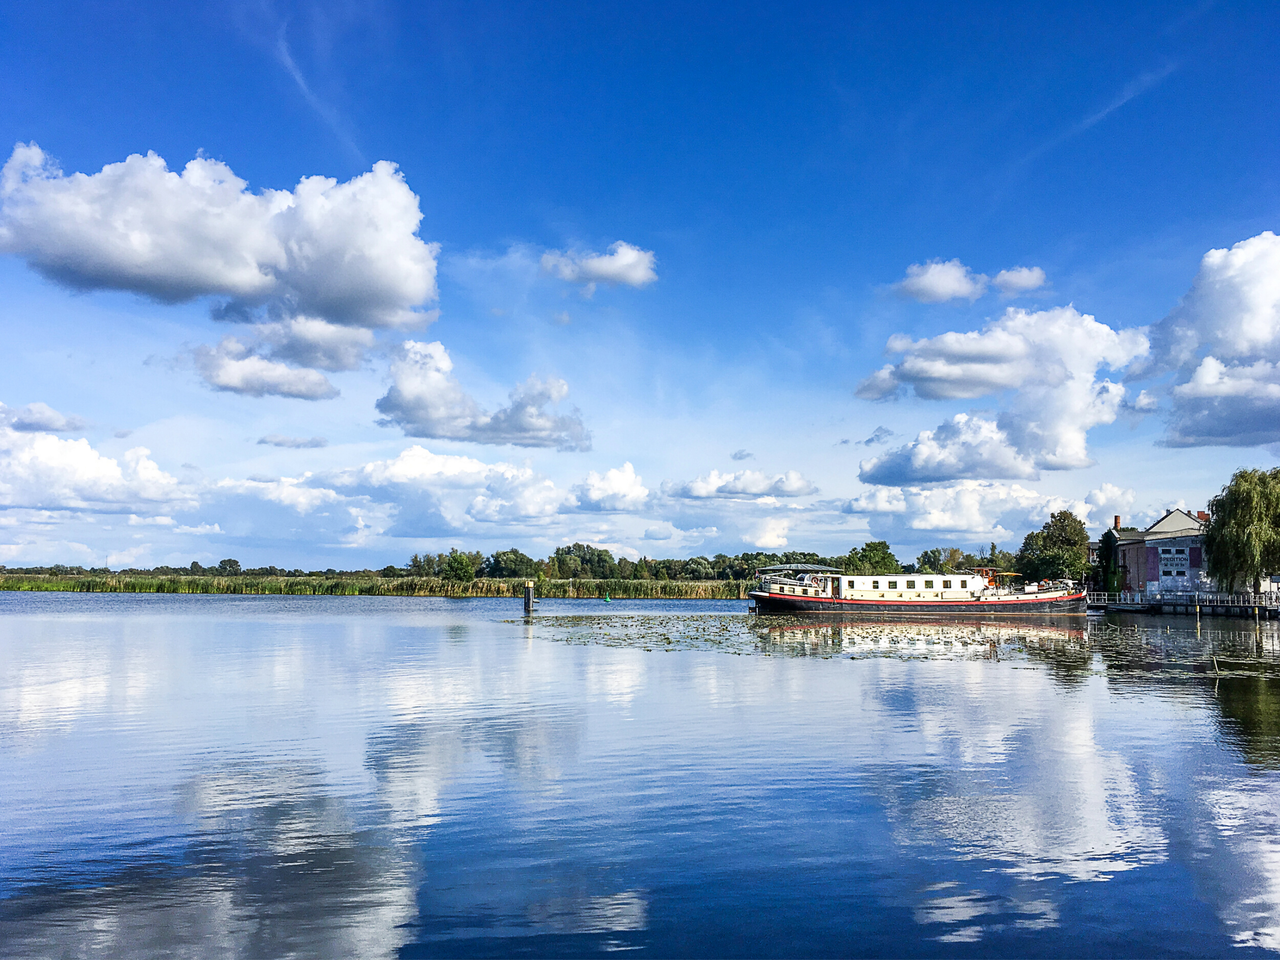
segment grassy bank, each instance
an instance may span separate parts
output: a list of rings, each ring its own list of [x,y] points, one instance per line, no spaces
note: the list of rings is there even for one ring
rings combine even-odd
[[[118,575],[59,576],[53,575],[0,575],[0,590],[121,593],[425,596],[456,597],[521,597],[526,580],[520,579],[481,579],[461,582],[432,577],[414,578],[228,577],[189,576],[161,577]],[[536,596],[548,598],[602,598],[606,596],[621,599],[745,599],[749,584],[744,581],[573,580],[544,580],[536,583]]]

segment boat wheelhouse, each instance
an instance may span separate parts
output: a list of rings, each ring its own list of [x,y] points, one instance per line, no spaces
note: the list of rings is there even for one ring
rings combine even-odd
[[[986,569],[944,574],[922,573],[906,574],[847,575],[834,568],[810,564],[792,564],[759,568],[757,588],[748,593],[756,612],[764,614],[815,613],[979,613],[983,615],[1043,613],[1085,614],[1086,598],[1083,588],[1070,583],[1030,584],[1019,589],[999,585],[997,572]]]

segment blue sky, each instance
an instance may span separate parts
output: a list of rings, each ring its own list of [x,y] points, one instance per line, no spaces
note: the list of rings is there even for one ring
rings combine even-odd
[[[834,552],[885,537],[904,559],[931,545],[1015,545],[1055,509],[1074,509],[1096,530],[1117,513],[1138,524],[1173,506],[1202,507],[1238,466],[1273,466],[1280,425],[1280,240],[1276,239],[1277,28],[1268,4],[1053,5],[428,5],[231,3],[199,6],[11,5],[0,13],[0,126],[7,163],[0,193],[0,314],[8,348],[0,358],[0,562],[128,565],[220,560],[312,567],[384,566],[426,549],[519,547],[537,556],[578,539],[649,557],[781,548]]]

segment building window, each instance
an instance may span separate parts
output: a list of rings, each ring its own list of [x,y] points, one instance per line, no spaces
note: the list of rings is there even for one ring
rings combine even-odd
[[[1169,555],[1171,552],[1170,548],[1161,548],[1160,552],[1162,556],[1163,555]]]
[[[1168,577],[1173,576],[1173,572],[1170,570],[1162,570],[1162,576]]]
[[[1186,575],[1186,571],[1182,570],[1178,570],[1177,572],[1176,570],[1176,576],[1183,577],[1187,576]]]
[[[926,580],[924,583],[924,589],[933,589],[934,585],[934,581],[930,580]]]
[[[915,580],[907,580],[906,583],[906,589],[913,590],[915,589]]]
[[[949,580],[942,580],[942,589],[950,589],[953,583]]]
[[[897,590],[897,581],[888,581],[888,590]]]
[[[1174,551],[1175,555],[1185,555],[1186,551],[1185,548],[1176,548]]]

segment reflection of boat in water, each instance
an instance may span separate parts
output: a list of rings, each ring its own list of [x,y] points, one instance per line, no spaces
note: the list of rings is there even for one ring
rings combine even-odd
[[[1018,590],[999,586],[981,571],[949,574],[902,574],[848,576],[833,568],[802,564],[761,567],[757,587],[748,594],[759,614],[819,613],[844,615],[857,613],[902,614],[975,615],[979,617],[1037,614],[1085,615],[1086,609],[1085,591],[1071,584],[1029,585]]]
[[[767,644],[801,644],[825,648],[870,647],[883,649],[900,645],[965,648],[974,645],[983,647],[1013,643],[1041,648],[1065,646],[1084,649],[1087,639],[1085,621],[1077,617],[1039,617],[1025,621],[1004,617],[989,621],[972,618],[877,616],[872,615],[833,621],[825,618],[821,621],[761,623],[753,630]]]

